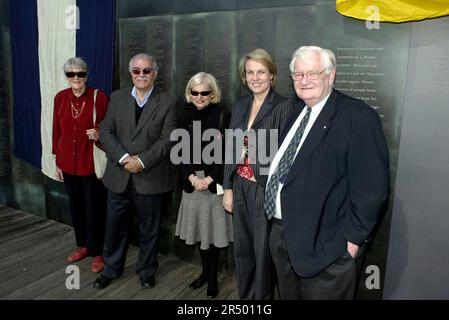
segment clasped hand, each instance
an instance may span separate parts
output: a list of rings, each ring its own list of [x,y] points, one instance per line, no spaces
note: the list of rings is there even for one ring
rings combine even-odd
[[[143,168],[139,160],[137,155],[132,155],[134,156],[129,156],[122,161],[122,163],[127,171],[134,174],[139,173],[143,171]]]
[[[208,189],[208,184],[205,179],[198,178],[194,180],[193,187],[198,191],[203,191]]]
[[[94,128],[86,130],[86,134],[88,137],[88,139],[96,141],[100,140],[99,139],[99,135],[96,129]]]

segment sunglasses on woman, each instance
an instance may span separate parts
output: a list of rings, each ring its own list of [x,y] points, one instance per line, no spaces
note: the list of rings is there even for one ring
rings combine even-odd
[[[210,91],[192,91],[190,92],[192,96],[196,96],[200,95],[204,97],[209,95],[212,92]]]
[[[151,72],[156,69],[155,68],[151,68],[147,67],[149,68],[145,68],[142,70],[138,68],[136,68],[132,69],[132,73],[135,75],[139,75],[141,72],[146,75],[151,73]]]
[[[65,72],[66,77],[71,78],[75,77],[76,75],[79,78],[83,78],[87,76],[87,72],[80,71],[82,72]]]

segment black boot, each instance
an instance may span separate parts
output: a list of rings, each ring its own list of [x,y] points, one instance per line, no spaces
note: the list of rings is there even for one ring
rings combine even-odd
[[[209,274],[208,279],[207,296],[210,298],[214,298],[217,296],[218,292],[218,283],[217,276],[218,272],[219,250],[219,249],[212,245],[210,245],[209,253],[209,257],[208,261],[209,265]]]
[[[211,250],[203,250],[199,249],[201,260],[202,268],[202,272],[200,276],[192,282],[189,286],[192,289],[197,289],[201,287],[208,281],[209,273],[209,262],[208,264],[209,256],[209,251]]]

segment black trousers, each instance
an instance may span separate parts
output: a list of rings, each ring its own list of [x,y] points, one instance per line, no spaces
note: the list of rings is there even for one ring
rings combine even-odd
[[[275,273],[272,260],[269,249],[269,225],[264,213],[263,203],[264,199],[264,189],[258,184],[235,175],[233,190],[234,211],[233,215],[234,237],[234,258],[236,266],[236,271],[237,285],[240,299],[251,299],[264,300],[273,298],[273,289]]]
[[[280,298],[286,300],[350,300],[354,298],[358,278],[364,255],[365,245],[361,246],[354,258],[347,252],[327,268],[314,277],[302,277],[296,274],[293,269],[290,261],[285,241],[282,222],[274,218],[270,234],[270,249],[276,269],[279,287]]]
[[[106,212],[106,190],[99,179],[94,174],[87,176],[76,176],[63,172],[64,183],[69,199],[71,216],[76,238],[76,243],[78,247],[87,247],[89,256],[95,256],[102,255],[103,249]]]
[[[157,266],[157,249],[158,245],[161,216],[162,194],[143,195],[138,193],[135,189],[132,176],[126,188],[123,193],[116,193],[108,190],[108,206],[106,228],[106,233],[104,247],[104,261],[105,265],[103,273],[106,277],[116,278],[122,275],[124,267],[128,246],[128,233],[132,216],[135,212],[138,218],[140,227],[139,240],[140,251],[136,267],[136,272],[139,277],[148,277],[156,272]]]

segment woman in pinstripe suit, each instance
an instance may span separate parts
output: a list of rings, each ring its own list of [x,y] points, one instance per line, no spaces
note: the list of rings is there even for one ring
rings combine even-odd
[[[239,64],[239,69],[241,80],[249,89],[252,93],[237,100],[233,108],[230,129],[242,129],[246,134],[227,139],[226,148],[226,159],[223,186],[225,190],[223,204],[225,210],[234,215],[234,254],[238,291],[241,299],[270,299],[273,295],[274,271],[268,244],[269,225],[263,210],[264,190],[267,180],[268,169],[272,158],[277,150],[277,141],[278,135],[283,129],[287,119],[294,112],[294,105],[286,98],[275,92],[273,88],[277,75],[277,69],[270,54],[263,49],[255,49],[242,57]],[[267,150],[260,155],[260,148],[264,143]],[[270,136],[270,129],[278,130]],[[267,135],[259,136],[264,130]],[[235,145],[234,140],[240,140]],[[228,160],[232,157],[233,161]]]

